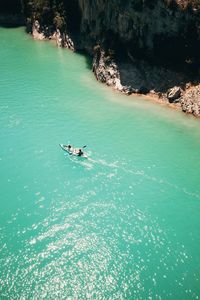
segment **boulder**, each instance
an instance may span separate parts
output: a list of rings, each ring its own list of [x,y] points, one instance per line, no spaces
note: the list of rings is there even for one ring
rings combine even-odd
[[[174,87],[168,90],[167,95],[167,99],[168,97],[169,102],[173,102],[179,98],[180,98],[181,94],[181,88],[177,86]]]
[[[200,85],[196,85],[198,86],[194,86],[189,89],[184,93],[181,101],[181,105],[182,109],[184,112],[192,114],[196,116],[200,117]]]
[[[45,39],[45,35],[44,34],[41,30],[40,24],[38,20],[36,20],[33,25],[32,30],[32,34],[34,39],[40,40],[44,40]]]

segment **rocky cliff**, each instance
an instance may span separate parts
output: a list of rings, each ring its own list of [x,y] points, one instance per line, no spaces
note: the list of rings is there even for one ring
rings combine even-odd
[[[21,2],[14,0],[17,8],[22,9],[26,18],[27,30],[32,33],[35,38],[43,39],[50,38],[56,39],[58,45],[75,50],[84,50],[93,57],[93,70],[97,79],[110,85],[128,94],[134,93],[151,94],[156,94],[165,101],[177,103],[184,111],[200,116],[200,110],[199,86],[200,78],[200,0],[90,0],[22,0]]]

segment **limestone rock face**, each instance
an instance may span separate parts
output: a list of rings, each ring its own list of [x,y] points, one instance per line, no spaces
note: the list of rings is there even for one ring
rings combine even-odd
[[[45,39],[45,35],[44,32],[41,31],[39,22],[38,21],[37,19],[34,23],[32,28],[32,32],[33,38],[40,40],[44,40]]]
[[[90,0],[78,0],[82,12],[80,26],[81,36],[87,48],[91,51],[90,46],[100,41],[103,46],[109,48],[113,49],[119,54],[124,54],[125,58],[130,53],[133,57],[144,57],[158,61],[169,60],[183,63],[187,60],[195,59],[199,61],[200,39],[200,32],[198,29],[200,25],[200,4],[196,7],[183,7],[175,3],[184,1],[147,0],[131,0],[127,1],[121,0]]]
[[[116,89],[121,91],[123,90],[123,86],[121,84],[120,80],[120,76],[116,63],[110,57],[106,57],[105,52],[104,50],[99,47],[96,47],[93,60],[93,70],[95,75],[97,79],[98,80],[110,86],[112,86]]]
[[[99,45],[106,51],[110,49],[114,51],[117,57],[125,59],[129,57],[148,60],[154,63],[164,63],[168,62],[178,64],[200,64],[200,5],[200,1],[158,0],[130,0],[126,1],[122,0],[56,0],[54,1],[46,0],[44,5],[42,1],[34,0],[32,1],[22,0],[24,14],[33,24],[37,19],[41,27],[41,31],[48,26],[49,34],[59,29],[61,33],[65,33],[77,41],[75,48],[82,48],[92,55],[94,46]]]
[[[195,86],[188,89],[184,95],[181,102],[182,110],[187,113],[190,113],[196,116],[200,117],[200,85],[196,86]]]

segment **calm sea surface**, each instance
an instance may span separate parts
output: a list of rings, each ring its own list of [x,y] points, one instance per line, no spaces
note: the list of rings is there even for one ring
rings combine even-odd
[[[24,33],[24,28],[12,29],[0,28],[0,299],[177,299],[200,299],[200,121],[176,111],[149,102],[141,98],[123,96],[98,83],[91,72],[89,63],[85,57],[56,47],[53,43],[35,41]],[[69,156],[59,147],[59,143],[68,142],[78,147],[85,145],[89,158],[84,160]]]

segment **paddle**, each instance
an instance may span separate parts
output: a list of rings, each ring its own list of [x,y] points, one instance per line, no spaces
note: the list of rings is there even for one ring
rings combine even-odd
[[[81,148],[83,148],[87,147],[87,145],[85,145]]]

